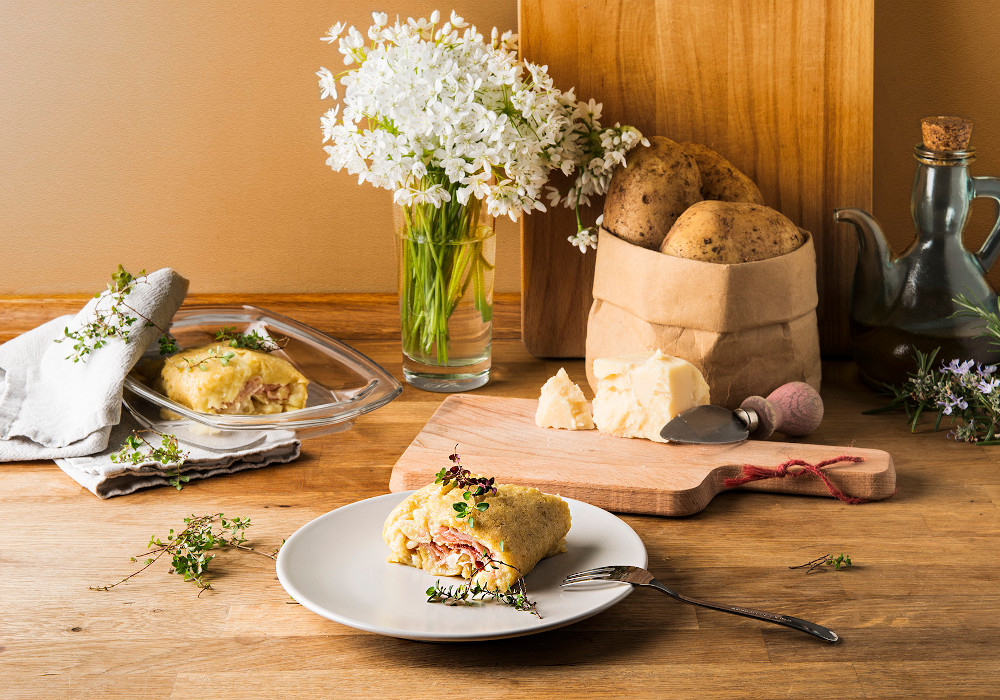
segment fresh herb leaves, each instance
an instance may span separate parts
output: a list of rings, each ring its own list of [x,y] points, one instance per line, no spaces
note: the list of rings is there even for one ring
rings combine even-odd
[[[284,346],[269,337],[260,335],[256,330],[249,333],[243,333],[237,332],[235,327],[222,327],[215,335],[215,340],[225,342],[230,346],[236,348],[244,348],[269,353],[280,349]]]
[[[269,553],[248,546],[244,533],[251,525],[250,519],[238,517],[227,519],[222,512],[200,516],[192,516],[184,519],[186,527],[178,534],[171,528],[165,541],[155,535],[150,538],[148,551],[139,556],[146,557],[141,568],[117,582],[106,586],[90,586],[91,590],[107,591],[133,578],[167,554],[171,561],[170,573],[176,573],[199,588],[199,594],[213,587],[205,577],[209,564],[216,557],[210,551],[222,548],[234,548],[274,559],[280,547]],[[136,562],[138,557],[131,557],[131,561]]]
[[[163,434],[151,429],[135,430],[126,439],[117,452],[111,453],[110,458],[112,462],[136,465],[152,460],[164,465],[175,464],[178,468],[176,472],[168,482],[179,490],[183,488],[182,484],[189,481],[189,477],[182,475],[179,468],[186,460],[188,453],[181,450],[176,436],[168,434]],[[159,444],[144,437],[145,433],[155,435],[160,438]]]
[[[179,352],[180,348],[176,338],[168,334],[169,335],[162,335],[159,339],[159,355],[170,355]]]
[[[211,348],[205,356],[200,357],[193,359],[185,357],[181,358],[185,364],[174,364],[180,369],[190,371],[197,369],[204,371],[209,371],[208,363],[212,361],[218,361],[221,365],[226,366],[234,359],[236,355],[233,351],[221,352],[219,348]]]
[[[112,273],[106,292],[100,292],[94,295],[99,300],[95,305],[93,319],[79,328],[71,331],[68,327],[64,328],[64,337],[57,338],[54,342],[74,341],[73,352],[65,359],[71,359],[75,362],[86,361],[87,356],[104,346],[112,338],[118,338],[127,343],[136,321],[141,318],[144,322],[144,327],[157,327],[164,334],[160,340],[161,354],[165,354],[164,347],[176,347],[176,339],[165,330],[159,327],[150,319],[128,304],[127,297],[140,284],[147,283],[145,270],[141,270],[137,275],[132,275],[119,264],[116,272]]]
[[[917,423],[922,413],[936,413],[934,429],[938,430],[944,417],[948,416],[954,426],[950,433],[954,439],[984,445],[1000,445],[1000,376],[995,365],[985,366],[975,364],[972,360],[962,362],[955,360],[933,369],[938,350],[926,354],[916,350],[917,370],[900,386],[885,385],[885,390],[891,397],[889,406],[865,412],[874,414],[901,409],[906,412],[912,432],[916,430]]]
[[[923,413],[936,413],[934,430],[938,430],[944,417],[948,417],[954,426],[949,434],[956,440],[985,445],[1000,445],[1000,374],[996,365],[983,365],[971,360],[962,361],[955,359],[935,369],[934,363],[940,348],[927,354],[914,350],[917,368],[901,386],[884,385],[884,390],[891,398],[888,406],[864,412],[869,415],[900,409],[905,410],[910,423],[911,431],[915,432],[918,420]],[[988,337],[993,345],[1000,345],[1000,305],[996,312],[984,309],[963,294],[952,300],[960,308],[953,316],[969,316],[981,319],[984,323],[976,337]]]
[[[828,554],[801,565],[788,567],[791,569],[799,569],[806,568],[806,575],[817,571],[823,571],[823,566],[833,566],[835,570],[840,570],[841,567],[847,568],[853,566],[850,556],[842,553],[835,558],[830,554]]]
[[[961,309],[952,315],[980,318],[984,323],[977,337],[989,337],[992,344],[1000,346],[1000,302],[998,302],[998,308],[996,312],[986,310],[964,295],[960,295],[952,300]]]
[[[427,602],[439,602],[448,606],[465,605],[473,605],[478,600],[492,599],[502,604],[509,605],[520,611],[529,612],[539,618],[536,603],[528,599],[523,579],[519,579],[513,590],[504,593],[487,589],[470,579],[463,583],[449,586],[443,586],[440,580],[426,590]]]
[[[490,495],[496,496],[497,490],[494,477],[489,478],[473,476],[470,471],[462,468],[460,455],[456,453],[449,455],[449,459],[455,464],[450,468],[442,468],[435,476],[435,483],[446,485],[454,484],[458,488],[465,489],[462,495],[463,501],[452,504],[458,520],[466,520],[470,526],[474,526],[474,513],[487,511],[489,505],[486,501],[478,500]]]

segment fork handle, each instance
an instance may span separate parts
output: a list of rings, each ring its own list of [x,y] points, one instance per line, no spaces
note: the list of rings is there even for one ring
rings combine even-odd
[[[653,578],[647,585],[656,589],[679,601],[702,607],[761,620],[788,627],[814,636],[824,641],[832,643],[837,642],[839,638],[837,634],[831,630],[822,626],[796,617],[749,609],[737,606],[732,606],[695,599],[678,593],[668,588]]]

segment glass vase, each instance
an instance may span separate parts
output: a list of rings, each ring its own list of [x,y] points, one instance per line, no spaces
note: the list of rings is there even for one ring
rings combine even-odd
[[[475,198],[464,206],[453,199],[440,205],[418,204],[397,207],[395,214],[404,377],[409,384],[424,390],[440,392],[460,392],[480,387],[488,382],[491,363],[491,340],[495,250],[495,220]]]

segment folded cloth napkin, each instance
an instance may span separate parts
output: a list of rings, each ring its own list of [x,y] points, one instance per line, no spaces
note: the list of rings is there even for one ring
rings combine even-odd
[[[107,447],[112,426],[120,421],[124,379],[150,343],[162,333],[159,329],[146,324],[143,317],[165,329],[186,295],[188,281],[168,267],[140,279],[125,297],[126,304],[142,316],[131,326],[128,342],[112,336],[103,346],[77,362],[67,358],[73,351],[73,340],[55,343],[67,328],[71,331],[81,328],[95,319],[95,312],[107,314],[113,301],[108,291],[91,300],[78,314],[57,318],[0,346],[0,461],[52,459],[98,453]]]
[[[117,450],[134,431],[142,428],[129,413],[125,413],[120,424],[111,431],[109,447],[99,454],[85,457],[60,458],[55,460],[57,465],[76,481],[102,499],[128,494],[140,489],[168,484],[180,474],[194,480],[292,461],[300,455],[300,441],[291,430],[273,430],[261,431],[258,441],[240,448],[215,450],[181,441],[180,448],[188,454],[182,465],[163,465],[152,460],[138,464],[114,463],[109,456]]]

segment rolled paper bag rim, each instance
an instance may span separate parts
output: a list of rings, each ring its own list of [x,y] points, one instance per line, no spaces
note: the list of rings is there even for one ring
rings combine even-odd
[[[733,332],[788,322],[815,311],[818,304],[815,251],[812,235],[800,228],[806,239],[798,249],[774,258],[744,263],[725,264],[685,259],[636,246],[600,228],[593,291],[593,298],[618,306],[646,322],[717,332]]]

